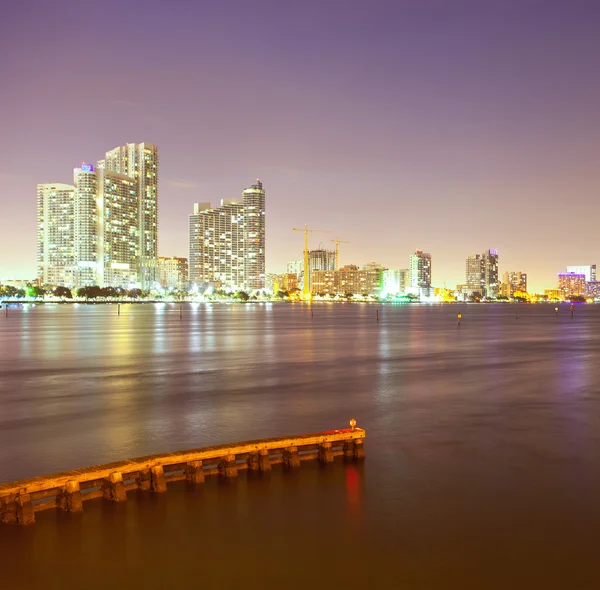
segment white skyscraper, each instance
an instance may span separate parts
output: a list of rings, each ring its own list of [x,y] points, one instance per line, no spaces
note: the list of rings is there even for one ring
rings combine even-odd
[[[194,211],[189,217],[189,280],[192,285],[234,288],[238,289],[245,287],[244,227],[244,208],[242,203],[234,200],[224,200],[219,208],[211,208],[209,203],[194,203]]]
[[[193,212],[189,217],[189,276],[191,285],[237,288],[252,290],[265,288],[265,193],[259,180],[257,184],[245,189],[241,200],[224,200],[219,208],[211,208],[210,203],[195,203]]]
[[[265,289],[265,243],[266,235],[265,212],[265,192],[261,182],[258,178],[256,183],[243,190],[244,224],[244,243],[245,253],[244,284],[248,290]]]
[[[147,288],[157,283],[159,279],[157,272],[158,258],[158,169],[159,159],[157,146],[149,143],[129,143],[123,146],[119,146],[107,152],[104,160],[98,161],[98,166],[112,172],[116,172],[135,179],[137,184],[138,208],[138,227],[140,282],[143,288]]]
[[[56,183],[54,184],[38,184],[37,189],[37,274],[42,283],[70,287],[74,284],[73,270],[75,261],[74,254],[74,186]]]
[[[415,253],[410,256],[410,279],[411,291],[417,294],[427,297],[431,295],[431,254],[425,253],[421,250],[416,250]]]

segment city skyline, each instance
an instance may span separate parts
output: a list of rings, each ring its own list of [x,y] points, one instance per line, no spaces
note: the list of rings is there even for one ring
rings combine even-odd
[[[404,268],[409,254],[421,248],[435,259],[433,285],[463,283],[465,255],[483,246],[496,247],[502,254],[501,270],[524,269],[533,292],[556,284],[556,274],[569,265],[593,265],[597,252],[588,246],[598,212],[597,198],[600,121],[595,114],[600,96],[600,56],[596,32],[600,5],[583,2],[510,2],[497,6],[467,1],[408,4],[384,1],[356,7],[334,1],[286,6],[266,0],[255,4],[180,6],[177,11],[150,0],[144,10],[108,0],[93,20],[66,0],[28,10],[28,2],[10,5],[1,21],[0,52],[6,59],[0,104],[3,132],[0,163],[0,278],[32,278],[36,271],[35,185],[45,182],[71,184],[68,171],[83,160],[93,162],[106,146],[147,139],[161,147],[160,256],[187,255],[186,218],[194,201],[230,199],[252,178],[261,177],[269,187],[269,241],[266,254],[268,272],[283,272],[287,261],[299,258],[303,241],[290,228],[305,225],[327,228],[351,242],[342,248],[340,264],[379,262],[390,268]],[[87,63],[110,64],[111,84],[99,85],[82,75]],[[122,57],[135,49],[141,67],[132,69]],[[56,44],[52,24],[60,26],[64,42]],[[107,26],[115,34],[112,43],[104,43]],[[146,44],[148,37],[167,42]]]

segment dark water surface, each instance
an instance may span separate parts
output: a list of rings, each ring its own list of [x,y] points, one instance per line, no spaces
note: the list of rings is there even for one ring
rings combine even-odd
[[[41,512],[34,527],[0,526],[0,589],[31,588],[237,588],[600,588],[597,543],[600,532],[600,306],[577,306],[573,319],[564,305],[555,319],[553,306],[500,305],[434,306],[313,305],[314,315],[302,304],[185,306],[183,321],[176,305],[123,306],[120,318],[114,305],[11,307],[8,318],[0,315],[0,482],[149,454],[227,442],[344,427],[352,416],[367,430],[366,461],[361,465],[336,464],[329,469],[306,463],[291,475],[276,468],[270,477],[248,479],[244,472],[235,483],[223,485],[213,478],[196,491],[181,481],[161,495],[131,493],[125,506],[96,501],[85,502],[82,516]],[[463,312],[462,327],[456,327],[456,312]]]

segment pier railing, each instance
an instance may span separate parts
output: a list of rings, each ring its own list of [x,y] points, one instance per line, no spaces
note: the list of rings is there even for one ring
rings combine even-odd
[[[303,460],[317,460],[323,464],[332,463],[336,456],[342,456],[347,460],[359,460],[364,458],[363,440],[366,435],[364,429],[354,427],[355,422],[351,421],[352,428],[310,434],[249,441],[148,456],[13,482],[0,485],[0,523],[32,524],[35,520],[35,513],[42,510],[57,508],[69,512],[83,511],[83,502],[97,498],[118,502],[126,501],[128,491],[137,489],[155,492],[166,492],[168,482],[184,480],[196,484],[203,483],[206,476],[215,475],[227,479],[237,477],[239,471],[246,469],[257,472],[268,472],[273,465],[282,464],[289,469],[297,468]]]

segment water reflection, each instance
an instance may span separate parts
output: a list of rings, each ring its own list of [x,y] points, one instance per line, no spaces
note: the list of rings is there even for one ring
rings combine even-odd
[[[233,487],[209,483],[198,491],[175,485],[166,496],[141,496],[122,507],[92,502],[80,519],[48,512],[28,531],[0,527],[1,566],[27,564],[26,575],[13,575],[10,588],[47,586],[44,567],[85,575],[89,588],[104,586],[108,575],[148,588],[196,582],[200,568],[205,586],[234,588],[260,578],[263,587],[423,587],[495,587],[512,587],[516,575],[529,587],[598,586],[594,541],[599,525],[600,461],[596,449],[600,440],[600,334],[595,328],[600,317],[600,306],[581,306],[574,321],[543,306],[520,306],[517,325],[514,306],[464,305],[462,326],[456,327],[457,306],[380,306],[380,322],[372,305],[184,305],[181,320],[178,305],[127,305],[118,317],[115,306],[37,306],[27,311],[12,308],[0,338],[0,477],[3,481],[157,452],[343,426],[354,416],[368,431],[365,467],[339,464],[330,470],[304,464],[297,474],[276,469],[268,479],[241,479]],[[323,565],[299,568],[299,559]],[[160,579],[164,569],[172,578]]]

